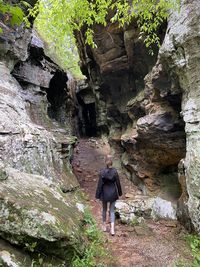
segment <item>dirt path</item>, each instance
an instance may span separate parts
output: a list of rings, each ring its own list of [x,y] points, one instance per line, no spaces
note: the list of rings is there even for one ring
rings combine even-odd
[[[109,233],[109,223],[108,226],[108,232],[105,234],[109,241],[109,247],[115,260],[115,262],[112,267],[172,267],[174,263],[179,260],[182,260],[187,262],[191,260],[191,254],[183,238],[184,231],[182,227],[177,223],[166,222],[162,221],[156,222],[149,220],[145,222],[145,227],[124,225],[117,221],[116,224],[116,234],[113,238]],[[75,151],[73,163],[74,171],[82,187],[88,195],[88,202],[100,227],[101,224],[101,206],[99,202],[95,201],[95,196],[94,198],[97,183],[99,170],[104,166],[104,157],[106,153],[109,153],[110,147],[100,139],[95,139],[81,139]],[[137,194],[139,193],[135,187],[121,174],[120,175],[123,191],[123,197],[127,194]]]

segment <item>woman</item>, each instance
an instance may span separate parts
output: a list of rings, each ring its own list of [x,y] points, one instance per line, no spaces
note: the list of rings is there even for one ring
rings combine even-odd
[[[96,198],[101,200],[102,202],[102,213],[103,227],[103,231],[106,231],[106,215],[107,211],[108,203],[110,203],[109,212],[110,210],[111,231],[111,236],[115,234],[114,226],[115,222],[115,203],[118,198],[122,195],[122,191],[120,182],[117,170],[111,166],[113,163],[110,155],[108,155],[105,160],[106,166],[105,168],[100,171],[99,179],[98,184],[96,191]]]

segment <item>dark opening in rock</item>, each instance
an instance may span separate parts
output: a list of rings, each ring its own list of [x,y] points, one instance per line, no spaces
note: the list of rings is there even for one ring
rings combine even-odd
[[[177,165],[173,165],[171,166],[163,167],[160,172],[160,174],[156,177],[156,181],[160,188],[160,197],[162,197],[162,198],[173,202],[178,200],[180,197],[182,192],[180,182],[179,184],[178,177],[178,172]]]
[[[93,97],[89,94],[92,92],[87,92],[83,93],[79,92],[81,93],[77,93],[77,99],[80,106],[79,115],[79,132],[80,136],[89,136],[87,137],[95,136],[97,135],[96,118],[96,109],[94,99],[92,99]]]
[[[62,72],[59,70],[57,70],[52,78],[50,82],[49,87],[47,90],[47,98],[50,104],[48,108],[48,113],[49,117],[58,121],[62,123],[64,123],[66,119],[65,117],[66,115],[66,108],[67,110],[66,103],[68,96],[67,98],[67,93],[66,88],[67,90],[67,84],[66,84],[68,80],[66,73]]]

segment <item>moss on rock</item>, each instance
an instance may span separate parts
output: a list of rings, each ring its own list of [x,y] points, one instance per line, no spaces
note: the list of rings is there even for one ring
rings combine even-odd
[[[78,198],[71,195],[62,193],[58,186],[50,182],[45,177],[23,173],[14,169],[9,168],[6,170],[9,175],[8,179],[2,182],[0,190],[0,233],[2,237],[10,242],[10,243],[22,246],[27,250],[32,252],[34,250],[41,251],[49,255],[54,255],[65,260],[70,262],[75,253],[83,251],[84,245],[81,235],[82,228],[81,227],[82,214],[77,207]]]

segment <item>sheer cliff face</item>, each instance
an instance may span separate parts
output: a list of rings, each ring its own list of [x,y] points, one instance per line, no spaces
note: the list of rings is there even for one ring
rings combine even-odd
[[[164,65],[169,69],[170,73],[175,73],[177,76],[183,96],[182,97],[182,109],[181,114],[185,123],[186,141],[186,154],[184,162],[185,173],[188,196],[188,202],[187,202],[189,213],[196,230],[200,233],[200,174],[200,143],[199,139],[200,133],[200,98],[199,94],[200,86],[200,35],[200,3],[198,0],[188,1],[184,0],[179,14],[172,14],[169,21],[168,30],[162,47],[160,51],[160,58]]]
[[[79,198],[75,191],[78,186],[78,183],[70,168],[70,159],[72,147],[76,140],[72,135],[72,119],[73,108],[71,91],[67,84],[68,76],[44,54],[43,44],[39,38],[31,31],[20,28],[15,30],[1,23],[3,31],[0,38],[0,235],[5,242],[0,241],[0,260],[5,266],[11,264],[5,261],[10,259],[17,266],[31,265],[31,255],[32,251],[39,251],[47,255],[47,262],[43,264],[48,265],[48,256],[55,258],[55,267],[62,263],[62,258],[69,265],[76,250],[84,247],[81,240],[80,225],[82,214],[76,206]],[[24,248],[28,252],[24,254]],[[16,249],[16,245],[21,249]]]
[[[133,24],[126,30],[118,29],[116,25],[110,25],[106,28],[95,27],[95,38],[98,48],[92,49],[88,47],[84,48],[82,43],[83,35],[78,34],[77,38],[82,64],[82,70],[87,77],[90,89],[95,95],[95,101],[97,116],[96,120],[99,133],[107,133],[116,154],[119,150],[122,155],[121,161],[131,180],[140,187],[143,192],[154,195],[158,194],[173,201],[178,201],[178,217],[185,223],[191,219],[195,229],[199,232],[199,159],[200,155],[198,146],[199,130],[199,98],[198,94],[199,80],[199,6],[199,1],[182,1],[180,13],[174,13],[170,16],[167,29],[163,43],[158,55],[151,57],[139,37],[138,28]]]

